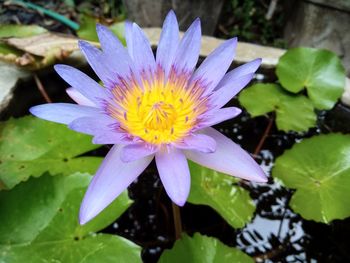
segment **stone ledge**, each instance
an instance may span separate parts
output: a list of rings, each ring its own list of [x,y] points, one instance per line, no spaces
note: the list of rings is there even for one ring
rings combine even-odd
[[[245,63],[260,57],[262,58],[262,68],[275,68],[281,55],[283,55],[287,50],[282,49],[253,44],[249,43],[239,42],[237,46],[237,53],[234,61],[239,64]],[[12,65],[0,61],[0,67],[2,74],[0,81],[0,113],[8,104],[8,103],[12,98],[14,89],[19,79],[30,78],[31,73],[25,70],[22,70]],[[200,55],[204,57],[208,56],[215,48],[226,40],[208,36],[202,36],[202,47],[201,45]],[[161,32],[161,28],[144,28],[145,33],[149,38],[152,46],[157,46]],[[76,51],[64,62],[67,63],[77,65],[84,61],[85,61],[80,51]],[[344,94],[341,99],[342,103],[350,107],[350,81],[347,77]]]
[[[266,68],[274,68],[277,64],[279,57],[284,54],[286,50],[272,47],[267,47],[260,45],[242,42],[238,42],[236,56],[234,61],[240,64],[245,63],[260,57],[262,58],[262,66]],[[209,55],[215,48],[225,41],[225,40],[209,36],[202,36],[202,43],[200,53],[201,56],[205,57]],[[152,46],[156,46],[159,40],[161,29],[159,28],[143,28],[150,41]],[[180,36],[184,35],[181,31]]]

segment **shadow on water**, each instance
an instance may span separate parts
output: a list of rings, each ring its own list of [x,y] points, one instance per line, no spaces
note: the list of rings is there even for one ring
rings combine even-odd
[[[189,235],[197,232],[218,238],[227,245],[237,247],[255,258],[256,262],[350,262],[350,218],[345,220],[336,220],[328,225],[304,220],[290,209],[288,204],[293,191],[284,188],[270,178],[267,184],[245,183],[241,185],[249,191],[257,207],[253,220],[241,229],[234,229],[229,225],[212,209],[206,206],[187,204],[181,209],[183,228]],[[102,232],[121,235],[142,246],[142,257],[145,262],[156,262],[164,249],[172,247],[175,242],[171,203],[164,191],[157,174],[155,165],[153,162],[147,169],[129,188],[129,195],[134,201],[133,205],[114,223]],[[273,126],[260,152],[254,157],[261,165],[265,171],[269,174],[276,158],[295,143],[302,139],[319,133],[340,132],[350,132],[350,109],[338,103],[333,110],[327,113],[320,112],[318,127],[304,134],[286,133],[280,132]],[[215,127],[251,153],[255,150],[271,116],[251,119],[246,112],[239,117]],[[18,117],[28,114],[29,106],[45,103],[36,88],[33,80],[20,85],[16,90],[14,99],[7,110],[1,114],[0,118],[4,120],[10,117]],[[54,72],[39,76],[54,102],[70,101],[64,91],[65,84]],[[91,154],[104,156],[108,150],[110,146],[104,146]],[[258,79],[274,79],[272,72],[256,75]],[[232,100],[230,104],[237,105],[237,100]],[[93,73],[85,69],[85,72]]]

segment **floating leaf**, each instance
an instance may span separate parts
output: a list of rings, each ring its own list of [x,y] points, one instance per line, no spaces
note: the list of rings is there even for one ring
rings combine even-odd
[[[16,62],[16,59],[19,59],[23,54],[24,53],[19,50],[6,44],[0,42],[0,59],[10,62]]]
[[[36,56],[47,57],[48,55],[53,53],[57,55],[57,57],[67,56],[69,54],[73,51],[78,49],[78,39],[72,36],[62,34],[47,33],[39,35],[23,38],[10,38],[4,41],[6,43],[12,46]]]
[[[244,227],[244,225],[252,219],[255,210],[255,206],[249,195],[248,191],[236,185],[238,179],[201,166],[189,161],[189,163],[191,174],[191,190],[188,202],[195,204],[209,205],[214,209],[232,226],[236,228]]]
[[[306,131],[310,128],[315,126],[317,117],[314,111],[312,102],[306,97],[302,95],[296,95],[285,92],[278,84],[263,84],[259,83],[251,86],[240,93],[239,97],[239,101],[244,108],[254,117],[263,115],[270,112],[275,111],[276,113],[276,124],[278,129],[288,132],[289,131],[295,131],[299,132]]]
[[[339,134],[330,134],[326,135],[315,136],[309,139],[305,139],[300,143],[294,145],[292,149],[288,150],[281,156],[277,158],[275,165],[272,171],[272,175],[276,178],[280,179],[285,186],[296,190],[291,199],[290,204],[294,211],[301,214],[305,219],[312,220],[319,222],[328,223],[335,219],[343,219],[350,216],[350,136]]]
[[[4,25],[0,25],[0,38],[19,37],[27,37],[42,34],[47,32],[48,31],[44,28],[36,25],[26,25],[6,24],[7,25],[2,24]]]
[[[76,157],[101,146],[91,144],[91,137],[70,130],[63,125],[53,123],[28,116],[23,118],[16,119],[12,119],[6,122],[0,123],[0,182],[6,188],[11,188],[20,182],[26,180],[31,176],[37,177],[48,171],[52,174],[70,174],[78,171],[94,174],[102,159],[98,157]]]
[[[10,191],[0,191],[0,211],[1,215],[0,236],[0,262],[14,263],[33,262],[140,262],[140,248],[126,239],[117,236],[106,234],[93,234],[108,225],[118,217],[130,206],[131,202],[126,193],[122,194],[105,210],[85,226],[80,226],[78,222],[79,207],[86,188],[90,181],[91,176],[84,174],[75,174],[66,176],[54,176],[46,175],[39,178],[32,178],[26,182],[20,184]]]
[[[16,60],[10,59],[0,53],[0,59],[4,60],[8,62],[13,62],[17,65],[33,70],[42,68],[52,64],[58,60],[62,60],[70,55],[73,51],[78,50],[78,39],[69,35],[49,33],[51,32],[42,34],[23,38],[12,37],[14,38],[3,39],[3,43],[7,45],[8,49],[10,47],[17,50],[21,52],[21,56],[15,59]]]
[[[80,27],[77,31],[77,35],[81,38],[87,40],[97,42],[99,41],[96,31],[96,23],[100,23],[99,19],[85,14],[80,15]],[[111,31],[116,35],[121,42],[125,45],[126,43],[124,35],[125,22],[116,22],[109,26],[108,26]]]
[[[33,25],[0,25],[0,38],[21,38],[34,36],[42,34],[47,32],[47,30],[39,26]],[[29,54],[9,44],[3,43],[7,41],[3,40],[0,44],[0,59],[9,62],[14,63],[20,66],[24,66],[30,64],[35,64],[35,58]]]
[[[225,245],[216,239],[198,234],[195,234],[192,238],[184,234],[181,239],[177,240],[173,248],[169,250],[164,251],[160,258],[159,263],[176,263],[180,262],[203,263],[211,263],[215,262],[226,263],[254,263],[253,259],[241,251],[235,248],[229,247]]]
[[[345,70],[338,56],[331,51],[314,49],[315,48],[294,48],[287,51],[280,59],[277,65],[276,73],[282,86],[290,92],[297,93],[306,88],[309,97],[313,102],[317,109],[331,109],[337,101],[342,95],[345,83]]]
[[[99,42],[98,37],[96,31],[96,27],[97,19],[91,16],[84,14],[79,15],[80,27],[76,32],[79,38],[81,38],[87,40]]]

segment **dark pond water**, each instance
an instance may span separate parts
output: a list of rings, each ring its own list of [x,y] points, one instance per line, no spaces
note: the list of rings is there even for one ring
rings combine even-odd
[[[265,184],[242,183],[242,187],[246,188],[250,193],[257,207],[253,220],[245,227],[241,229],[234,229],[229,225],[210,207],[187,204],[181,209],[182,222],[184,231],[191,235],[196,232],[215,237],[219,239],[227,245],[237,247],[255,258],[256,262],[350,262],[350,218],[345,220],[336,220],[328,225],[304,220],[289,208],[288,203],[293,191],[285,189],[276,183],[270,178],[269,183]],[[164,249],[172,247],[175,240],[171,203],[164,191],[157,174],[154,163],[129,187],[130,197],[134,200],[134,204],[113,224],[102,232],[120,235],[138,244],[143,247],[142,256],[144,262],[156,262]],[[255,157],[267,173],[271,170],[275,159],[296,142],[302,139],[319,133],[340,132],[350,132],[350,109],[338,104],[332,111],[325,113],[320,111],[318,127],[302,135],[278,132],[275,126],[273,126],[261,150]],[[231,138],[249,152],[254,152],[272,116],[252,119],[245,113],[237,118],[215,127]],[[16,91],[15,98],[10,105],[7,111],[3,112],[0,117],[3,121],[11,116],[17,117],[28,114],[28,108],[33,105],[44,103],[32,80],[21,84]],[[70,101],[64,91],[66,84],[55,74],[50,71],[40,76],[45,87],[55,102]],[[93,153],[97,155],[105,155],[110,146],[105,146]],[[264,72],[264,77],[269,79],[273,78],[269,72]],[[229,104],[238,104],[235,100]]]

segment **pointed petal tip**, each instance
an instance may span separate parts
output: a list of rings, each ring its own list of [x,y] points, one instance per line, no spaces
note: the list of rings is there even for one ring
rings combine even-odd
[[[201,33],[201,21],[199,17],[197,17],[193,22],[191,26],[189,27],[193,27],[192,26]]]
[[[87,41],[82,40],[78,40],[78,45],[80,49],[84,48],[89,45]]]
[[[60,71],[67,69],[68,66],[64,64],[56,64],[53,66],[55,71],[59,74]]]
[[[79,217],[79,223],[80,225],[84,225],[93,219],[97,214],[95,215],[87,213],[86,212],[84,208],[83,207],[84,203],[83,202],[80,208]]]
[[[104,30],[107,28],[105,26],[99,23],[96,23],[96,31]]]
[[[233,42],[231,43],[237,44],[238,40],[238,38],[236,37],[234,37],[226,41],[231,42]]]
[[[186,204],[186,200],[172,200],[174,204],[175,203],[177,206],[182,207]]]
[[[261,67],[260,66],[262,62],[262,58],[258,58],[250,62],[255,65],[256,65],[256,68]],[[256,71],[258,69],[254,70]]]
[[[80,217],[79,218],[79,223],[81,226],[85,225],[88,221],[89,220],[83,219]]]
[[[101,39],[104,38],[100,36],[107,34],[111,34],[109,33],[113,34],[109,28],[101,24],[97,23],[96,26],[96,31],[101,44],[102,46]]]
[[[254,177],[254,182],[259,183],[267,183],[268,181],[268,177],[264,174],[266,173],[263,173],[259,175],[255,178]]]
[[[171,8],[167,15],[175,15],[175,11],[172,9]]]
[[[166,20],[170,19],[176,22],[177,24],[177,18],[175,13],[173,9],[171,9],[167,14],[165,20]]]

